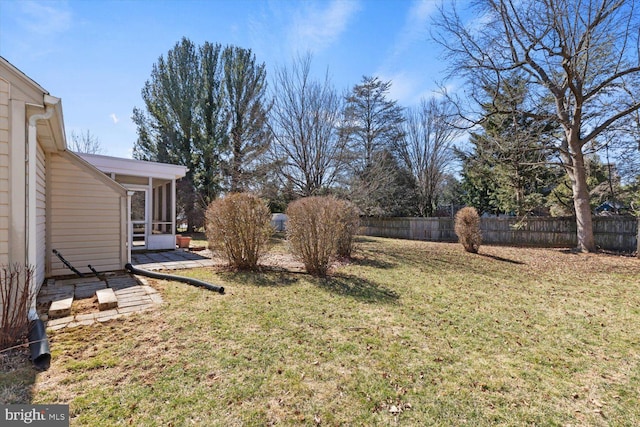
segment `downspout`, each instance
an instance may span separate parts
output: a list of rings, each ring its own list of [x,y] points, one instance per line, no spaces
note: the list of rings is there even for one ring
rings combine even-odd
[[[27,205],[25,223],[26,224],[25,243],[26,252],[25,257],[27,265],[36,265],[37,257],[36,222],[36,206],[37,202],[36,198],[37,154],[37,121],[50,119],[55,111],[55,104],[45,102],[45,109],[44,113],[36,114],[31,115],[28,120],[28,135],[25,153],[26,172],[25,183],[27,198],[26,197]],[[33,320],[37,319],[36,306],[36,299],[34,296],[29,313],[29,319]],[[37,283],[28,284],[35,294]]]
[[[26,225],[25,251],[27,265],[37,265],[36,214],[36,206],[37,200],[36,196],[37,150],[37,121],[51,118],[55,109],[55,103],[49,103],[45,101],[45,113],[31,115],[28,120],[28,137],[25,151],[26,175],[25,180],[27,208],[25,221]],[[33,283],[34,278],[28,285],[34,293],[27,315],[30,321],[29,340],[32,361],[37,369],[44,370],[49,368],[51,357],[46,329],[43,322],[39,319],[36,309],[36,299],[38,283]]]

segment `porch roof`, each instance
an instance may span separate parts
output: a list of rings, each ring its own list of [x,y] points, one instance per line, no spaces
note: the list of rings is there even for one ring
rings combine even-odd
[[[179,179],[185,176],[188,169],[184,166],[162,163],[115,157],[94,154],[76,153],[82,158],[104,173],[122,175],[141,177],[147,177],[170,180]]]

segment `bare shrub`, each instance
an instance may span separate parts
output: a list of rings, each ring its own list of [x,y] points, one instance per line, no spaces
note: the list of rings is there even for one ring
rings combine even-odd
[[[33,268],[25,266],[16,265],[8,267],[4,266],[0,268],[0,350],[4,349],[16,344],[27,335],[29,326],[28,311],[32,303],[35,296],[30,285],[34,276],[34,272]]]
[[[354,237],[357,233],[360,224],[359,209],[352,203],[347,201],[337,200],[338,203],[337,210],[339,216],[340,228],[338,237],[337,248],[337,257],[350,258],[352,253]]]
[[[481,243],[480,218],[475,208],[471,207],[466,207],[457,212],[455,219],[454,229],[459,241],[467,252],[477,253]]]
[[[322,277],[326,276],[331,262],[336,256],[340,240],[344,240],[343,245],[347,244],[346,229],[341,222],[345,217],[344,209],[345,203],[331,196],[324,197],[307,197],[290,203],[286,212],[288,216],[287,237],[293,253],[304,263],[306,271],[310,274]]]
[[[271,214],[266,202],[251,193],[231,193],[223,198],[216,200],[209,205],[206,214],[207,227],[206,233],[210,248],[225,255],[231,267],[244,270],[255,269],[260,258],[267,251],[269,240],[273,233],[273,229],[271,225]]]

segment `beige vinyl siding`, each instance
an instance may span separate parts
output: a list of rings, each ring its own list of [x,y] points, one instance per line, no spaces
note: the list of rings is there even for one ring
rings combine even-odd
[[[7,81],[0,79],[0,265],[7,265],[9,262],[9,214],[10,210],[9,205],[9,179],[10,175],[9,164],[9,86]]]
[[[36,270],[35,283],[38,287],[43,283],[45,276],[46,239],[46,157],[42,148],[39,144],[37,147],[36,164],[36,238],[37,245],[36,252]]]
[[[51,251],[56,249],[75,267],[82,272],[90,272],[87,266],[90,265],[99,271],[121,270],[126,262],[123,256],[126,237],[122,231],[126,229],[124,224],[123,203],[127,202],[123,192],[118,192],[81,164],[72,160],[68,155],[52,154],[49,158],[47,173],[49,180],[48,196],[50,217],[48,234],[50,239],[47,255],[50,261],[50,269],[48,275],[52,276],[72,274]]]

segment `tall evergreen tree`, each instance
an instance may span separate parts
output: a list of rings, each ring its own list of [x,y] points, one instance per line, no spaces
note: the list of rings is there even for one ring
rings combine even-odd
[[[228,180],[227,187],[232,192],[246,191],[254,185],[258,178],[264,178],[266,173],[265,163],[259,161],[269,148],[271,141],[271,134],[268,127],[267,119],[271,104],[266,101],[267,95],[267,86],[265,65],[256,63],[255,57],[250,50],[229,46],[223,51],[224,75],[224,91],[226,96],[229,119],[229,148],[225,160],[225,174]]]
[[[257,64],[250,50],[229,46],[223,49],[221,45],[206,42],[198,48],[188,38],[184,38],[153,65],[151,76],[141,91],[146,109],[134,109],[133,119],[138,128],[138,139],[134,146],[134,158],[185,165],[189,169],[178,193],[178,207],[184,212],[190,228],[202,225],[203,213],[209,203],[224,191],[237,191],[249,188],[261,159],[269,144],[266,120],[269,105],[266,99],[266,74],[264,64]]]
[[[527,87],[524,80],[517,75],[502,83],[500,94],[496,93],[492,87],[485,90],[492,101],[484,106],[484,119],[481,123],[481,131],[471,133],[470,148],[467,152],[458,149],[457,153],[462,163],[463,186],[466,192],[466,202],[482,212],[507,213],[522,216],[537,208],[544,206],[544,199],[556,184],[558,170],[549,165],[552,158],[552,153],[545,141],[555,137],[556,128],[548,122],[536,121],[519,112],[527,96]],[[496,114],[496,110],[504,112]]]
[[[222,45],[205,42],[200,48],[200,60],[199,69],[201,86],[199,90],[199,129],[202,140],[194,149],[193,154],[195,165],[195,181],[198,192],[198,206],[204,211],[212,200],[216,198],[224,189],[221,157],[223,152],[228,149],[228,122],[225,92],[222,84],[223,72]]]
[[[352,191],[351,199],[358,200],[362,211],[383,213],[391,211],[385,206],[375,204],[380,201],[389,199],[388,195],[393,189],[397,189],[396,169],[397,161],[389,162],[385,153],[391,153],[402,138],[404,117],[403,110],[395,100],[388,99],[391,81],[383,82],[377,77],[364,76],[361,83],[354,86],[349,94],[345,97],[346,101],[340,133],[341,138],[345,143],[348,149],[350,176],[349,185]],[[385,182],[391,188],[385,188]]]
[[[415,216],[419,213],[417,195],[414,179],[410,171],[402,165],[391,151],[385,149],[375,152],[368,166],[349,182],[349,190],[347,195],[365,216],[387,217],[402,216]]]
[[[165,56],[161,56],[153,66],[150,79],[146,82],[142,91],[142,96],[147,110],[134,109],[133,120],[138,128],[138,139],[134,146],[133,156],[138,159],[179,164],[189,167],[178,201],[184,211],[190,228],[198,225],[199,217],[196,205],[196,196],[195,179],[200,170],[198,166],[198,158],[192,154],[201,150],[200,115],[200,97],[202,81],[200,73],[200,59],[197,48],[190,40],[183,38]]]
[[[370,77],[364,76],[361,83],[354,86],[351,92],[346,98],[343,124],[340,135],[348,141],[348,145],[354,160],[353,166],[359,170],[363,170],[372,163],[375,154],[386,149],[391,150],[403,136],[402,124],[405,120],[402,109],[395,100],[391,100],[387,98],[391,85],[391,81],[383,82],[377,77]]]

